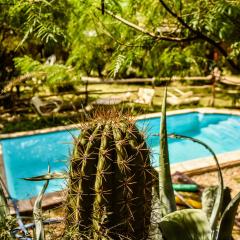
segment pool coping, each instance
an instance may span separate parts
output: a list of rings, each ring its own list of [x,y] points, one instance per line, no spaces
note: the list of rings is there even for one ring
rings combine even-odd
[[[79,128],[79,127],[81,123],[75,123],[77,124],[73,124],[62,126],[53,127],[27,131],[23,131],[14,133],[10,133],[0,134],[0,140],[3,139],[19,137],[28,136],[36,134],[48,133],[58,131],[70,130]],[[184,109],[169,111],[167,112],[167,116],[196,112],[197,113],[209,113],[222,114],[239,115],[240,117],[240,111],[238,110],[226,109],[206,108],[194,108],[192,109]],[[161,111],[156,113],[145,114],[138,116],[135,117],[136,120],[139,120],[147,118],[153,118],[161,116]],[[1,155],[1,151],[0,149],[0,153]]]
[[[184,162],[171,164],[171,172],[179,171],[191,175],[198,174],[204,172],[211,171],[216,169],[216,165],[212,157],[206,157],[185,161]],[[58,131],[69,130],[78,128],[79,124],[70,124],[72,125],[54,127],[50,128],[36,130],[23,132],[14,133],[6,134],[0,134],[0,140],[2,139],[19,137],[28,136],[36,134],[53,132]],[[184,109],[171,111],[167,112],[168,116],[180,114],[196,112],[199,113],[210,113],[221,114],[240,115],[240,111],[238,110],[223,109],[209,108],[196,108],[194,109]],[[221,167],[227,167],[229,166],[240,165],[240,150],[229,152],[217,154],[218,159]],[[65,201],[66,191],[57,191],[59,192],[47,193],[43,198],[43,203],[42,201],[43,209],[57,204],[61,204]],[[27,212],[32,211],[36,197],[26,200],[18,200],[18,208],[20,212]],[[6,185],[6,178],[5,174],[3,158],[2,153],[2,147],[0,143],[0,173],[3,177],[3,180]],[[138,120],[148,118],[152,118],[161,116],[161,113],[153,113],[139,116],[134,119]],[[11,208],[11,213],[14,214],[15,212],[13,208],[11,203],[9,203]]]

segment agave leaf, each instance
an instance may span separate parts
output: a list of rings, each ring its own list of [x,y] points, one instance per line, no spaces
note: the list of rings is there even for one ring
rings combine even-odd
[[[232,200],[228,205],[225,210],[220,221],[219,230],[217,240],[231,240],[232,232],[234,224],[235,216],[237,212],[238,207],[240,200],[240,191]]]
[[[165,215],[174,211],[176,211],[176,205],[173,187],[172,184],[171,174],[170,169],[169,154],[168,149],[167,130],[166,115],[166,104],[167,92],[167,88],[165,88],[163,101],[162,106],[162,111],[160,131],[160,149],[159,166],[160,164],[159,170],[160,168],[159,176],[160,198],[161,201],[164,207],[163,215]]]
[[[32,177],[26,178],[22,178],[22,179],[30,181],[41,181],[45,180],[60,179],[64,179],[68,178],[68,174],[64,172],[53,172],[51,173],[46,173],[48,174]]]
[[[214,203],[216,199],[218,190],[218,186],[211,186],[206,188],[205,188],[202,194],[202,209],[206,214],[209,220],[211,220],[210,219],[214,205]],[[231,201],[230,189],[227,187],[224,188],[223,197],[222,206],[220,210],[220,215],[221,217],[223,213],[228,205]]]
[[[209,221],[212,213],[212,212],[215,200],[216,200],[217,190],[218,187],[216,186],[211,186],[206,188],[205,188],[202,194],[202,210],[204,211],[207,216],[207,217]]]
[[[35,227],[35,236],[36,240],[45,240],[44,227],[43,223],[42,206],[42,199],[45,192],[47,188],[49,183],[49,179],[48,179],[43,186],[43,187],[36,200],[34,204],[33,211],[33,215]],[[48,174],[52,174],[50,172],[50,164],[48,167]]]
[[[48,186],[49,182],[49,180],[47,180],[44,185],[35,202],[33,210],[33,214],[35,226],[35,230],[36,240],[45,240],[44,227],[43,223],[42,208],[42,199],[45,192]]]
[[[164,239],[169,240],[177,240],[181,239],[188,240],[210,240],[211,238],[211,231],[208,220],[206,215],[202,210],[194,209],[186,209],[182,210],[176,211],[167,215],[163,217],[159,225],[164,238]]]
[[[213,208],[210,219],[210,226],[212,230],[213,234],[213,239],[215,238],[217,223],[222,206],[223,198],[224,187],[222,174],[220,166],[217,158],[214,152],[208,145],[201,141],[197,139],[181,135],[174,134],[170,134],[169,137],[181,139],[185,139],[190,140],[199,144],[200,144],[206,148],[212,155],[215,161],[217,168],[218,172],[218,176],[219,186],[217,192],[216,200],[215,200]]]
[[[221,212],[220,210],[220,215],[222,216],[229,203],[230,203],[232,199],[231,196],[231,191],[229,187],[225,187],[224,190],[223,200],[222,205]]]

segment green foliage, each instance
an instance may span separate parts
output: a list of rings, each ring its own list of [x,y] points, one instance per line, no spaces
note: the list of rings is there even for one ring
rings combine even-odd
[[[14,59],[16,68],[22,73],[20,74],[25,74],[37,71],[40,68],[41,64],[39,61],[35,60],[34,60],[30,57],[25,55],[24,57],[20,58],[16,58]]]
[[[117,1],[113,0],[104,2],[104,16],[101,10],[101,4],[99,0],[89,1],[64,0],[56,1],[48,1],[44,0],[36,1],[30,1],[18,0],[12,5],[0,6],[3,13],[0,19],[3,23],[0,31],[1,49],[8,49],[8,53],[13,50],[15,55],[23,56],[25,54],[41,61],[53,53],[68,66],[72,65],[80,74],[104,77],[150,77],[182,75],[208,74],[213,63],[213,47],[210,42],[206,42],[200,35],[203,34],[210,38],[217,43],[224,41],[223,48],[227,50],[228,60],[233,60],[236,64],[239,57],[238,45],[239,41],[239,26],[240,6],[238,1],[216,0],[212,1],[200,0],[194,1],[165,0],[164,2],[194,30],[192,31],[181,23],[174,17],[169,14],[159,1],[153,0],[149,2],[127,0]],[[142,29],[142,32],[132,26],[124,24],[108,14],[108,10]],[[192,40],[181,42],[166,40],[173,38],[187,38],[196,37],[194,41]],[[9,67],[12,63],[7,60],[8,70],[4,70],[4,77],[8,76]],[[163,37],[167,39],[158,41],[157,37]],[[217,61],[225,63],[220,57]],[[12,74],[15,68],[11,66]],[[197,34],[193,31],[197,31],[202,34]],[[16,53],[16,46],[19,46]]]
[[[78,74],[73,67],[64,65],[65,64],[56,64],[50,65],[46,64],[42,64],[38,61],[33,59],[28,56],[25,56],[21,58],[16,58],[14,59],[16,68],[23,74],[26,74],[31,73],[33,77],[40,79],[45,84],[50,87],[53,91],[57,91],[57,87],[62,87],[66,85],[71,83],[73,84],[77,82],[79,83],[80,81],[80,77],[78,77]]]
[[[217,44],[224,50],[218,50],[226,56],[230,55],[235,61],[239,56],[236,50],[234,51],[227,47],[239,42],[239,28],[237,23],[239,18],[240,10],[239,1],[216,0],[212,1],[201,0],[195,1],[175,1],[165,0],[159,2],[164,2],[173,12],[175,16],[168,13],[163,5],[157,1],[148,2],[146,8],[146,3],[133,1],[126,1],[122,7],[122,11],[118,13],[131,23],[136,24],[135,31],[135,37],[129,39],[125,38],[125,45],[119,45],[117,51],[124,55],[122,51],[128,44],[135,41],[135,46],[141,45],[140,49],[131,45],[135,52],[134,59],[136,59],[142,51],[146,53],[140,56],[146,67],[145,71],[150,74],[149,62],[160,62],[157,72],[170,76],[175,75],[184,70],[184,73],[191,73],[191,67],[195,65],[196,69],[204,69],[204,73],[208,73],[213,60],[220,62],[222,58],[214,59],[213,53],[209,55],[206,50],[209,48],[216,51]],[[137,40],[141,36],[144,30],[146,34],[155,35],[155,38],[160,37],[164,37],[168,38],[167,42],[157,40],[152,42],[147,49],[143,43]],[[180,39],[189,38],[189,41],[184,41],[180,43],[174,40],[169,40],[172,36]],[[194,48],[190,47],[195,45],[198,40],[199,48]],[[185,24],[182,24],[176,16],[181,18]],[[156,48],[161,50],[151,54]],[[127,5],[131,10],[126,10]],[[143,30],[136,29],[140,26]],[[224,44],[218,44],[224,40]],[[125,48],[125,54],[129,51]],[[110,7],[111,3],[105,6]],[[191,37],[196,37],[192,41]]]
[[[205,214],[203,211],[195,209],[186,209],[182,210],[179,210],[175,212],[169,214],[162,218],[160,224],[160,228],[162,232],[164,239],[169,240],[178,240],[180,236],[182,238],[180,239],[189,240],[210,240],[211,238],[211,230],[209,226],[209,223]]]
[[[66,37],[65,27],[63,22],[67,20],[66,12],[66,8],[69,7],[68,1],[63,0],[59,1],[54,0],[54,1],[41,0],[39,1],[28,1],[20,0],[16,2],[10,10],[13,16],[17,14],[21,16],[23,30],[24,36],[20,44],[21,45],[29,38],[35,38],[44,43],[57,42],[64,41]]]
[[[181,75],[209,74],[213,60],[225,66],[226,61],[221,58],[214,59],[213,54],[218,44],[226,53],[227,61],[231,60],[238,67],[239,54],[240,30],[239,26],[240,6],[239,1],[221,0],[208,1],[204,0],[191,1],[181,0],[164,0],[166,5],[190,27],[185,26],[175,17],[168,13],[160,2],[156,0],[144,1],[123,0],[119,1],[114,0],[104,1],[104,15],[100,0],[89,1],[65,0],[16,1],[6,0],[6,5],[0,5],[1,14],[0,19],[1,24],[0,33],[0,54],[2,78],[6,80],[17,74],[13,65],[12,58],[26,55],[41,62],[51,54],[55,54],[62,65],[72,66],[83,75],[120,78],[125,77],[151,77]],[[210,38],[213,42],[205,40],[202,35]],[[173,39],[189,39],[189,41],[178,41]],[[123,20],[115,19],[120,16]]]
[[[68,12],[69,0],[53,1],[48,1],[44,0],[36,1],[29,1],[19,0],[17,1],[7,0],[0,3],[0,60],[1,64],[0,67],[0,80],[5,83],[20,74],[16,71],[13,60],[16,57],[22,57],[26,55],[31,58],[38,59],[38,60],[49,56],[54,53],[58,57],[56,58],[62,60],[66,58],[67,39],[67,35],[66,21],[68,21]]]
[[[229,58],[233,59],[237,59],[235,58],[239,59],[240,53],[240,41],[238,41],[236,42],[232,44],[231,43],[230,49],[231,47],[231,51],[229,55]]]
[[[182,50],[177,47],[173,47],[171,48],[166,48],[162,53],[159,60],[160,62],[160,66],[161,66],[163,70],[161,72],[163,71],[162,75],[169,76],[173,76],[173,74],[178,75],[184,75],[185,71],[189,69],[191,65],[191,57],[186,54],[187,53],[185,49]]]
[[[112,71],[110,72],[111,76],[112,74],[115,79],[116,76],[118,72],[119,74],[120,67],[121,69],[124,63],[126,64],[126,58],[125,56],[120,54],[119,56],[118,54],[115,60],[116,61],[113,61]],[[131,58],[128,58],[128,62],[129,60]]]
[[[86,75],[101,76],[104,74],[104,67],[108,62],[110,58],[115,44],[111,37],[106,34],[105,26],[102,20],[101,12],[97,10],[97,7],[100,7],[100,2],[92,1],[87,1],[83,2],[74,0],[71,1],[73,11],[67,26],[69,35],[69,43],[70,47],[69,56],[67,62],[68,65],[73,65],[76,69],[80,70],[82,74]]]
[[[129,116],[123,116],[115,110],[104,111],[95,116],[87,123],[82,125],[81,130],[81,134],[75,141],[75,145],[72,158],[70,164],[69,174],[68,195],[66,203],[66,229],[67,233],[76,235],[76,237],[86,239],[146,239],[150,223],[152,191],[153,176],[151,172],[149,150],[145,142],[143,134],[139,132],[135,125],[134,121],[129,119]]]

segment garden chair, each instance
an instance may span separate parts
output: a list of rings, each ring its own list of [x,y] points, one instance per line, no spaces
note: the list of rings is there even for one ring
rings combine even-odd
[[[176,92],[179,96],[180,97],[189,97],[193,95],[193,92],[192,91],[184,92],[181,90],[177,88],[173,88],[171,89],[175,91],[175,94]]]
[[[60,110],[62,102],[63,101],[59,99],[46,101],[42,101],[38,96],[33,96],[30,102],[30,103],[34,108],[39,115],[45,115],[57,112]]]
[[[132,93],[129,92],[125,93],[121,95],[117,96],[113,96],[100,98],[90,104],[95,105],[115,105],[128,101],[131,96],[131,94]]]
[[[200,98],[198,97],[179,97],[172,93],[168,91],[167,93],[168,97],[167,98],[167,102],[168,104],[173,106],[187,104],[197,104],[200,100]]]

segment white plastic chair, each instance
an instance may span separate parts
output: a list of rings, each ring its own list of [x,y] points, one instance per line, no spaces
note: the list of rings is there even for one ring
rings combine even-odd
[[[155,96],[155,91],[154,89],[144,88],[139,88],[138,94],[138,98],[135,100],[133,101],[136,103],[145,104],[152,105],[154,94]]]
[[[59,99],[55,100],[43,101],[37,96],[33,96],[30,102],[31,106],[32,105],[39,115],[44,115],[57,112],[60,110],[62,102],[63,101]]]

